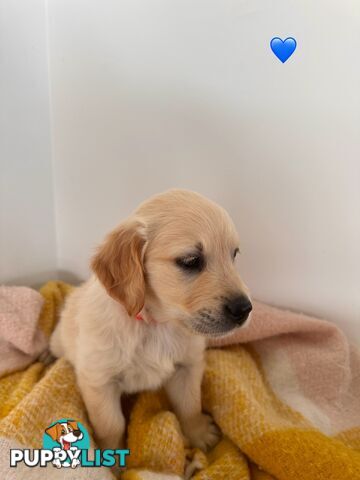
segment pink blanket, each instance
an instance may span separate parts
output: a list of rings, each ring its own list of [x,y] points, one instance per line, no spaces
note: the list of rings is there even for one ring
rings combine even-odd
[[[44,334],[38,327],[38,320],[41,309],[43,305],[43,298],[40,293],[30,288],[13,286],[14,287],[0,286],[0,376],[24,368],[37,358],[47,345],[47,340]]]
[[[328,435],[334,435],[360,425],[360,352],[355,346],[351,345],[342,331],[335,325],[327,321],[272,307],[256,301],[250,325],[225,338],[211,341],[208,346],[220,346],[251,342],[261,359],[261,363],[271,387],[278,397],[295,410],[300,412],[316,426],[319,430]]]
[[[251,343],[260,356],[262,365],[268,380],[276,395],[291,407],[300,412],[324,433],[332,435],[360,424],[360,358],[359,351],[349,343],[346,337],[334,324],[307,316],[274,308],[255,301],[251,322],[248,326],[227,337],[210,341],[208,346],[222,346],[240,343]],[[38,319],[43,303],[43,297],[35,290],[25,287],[12,287],[0,286],[0,375],[24,368],[34,361],[47,346],[47,339],[38,326]]]
[[[212,414],[225,437],[213,456],[194,458],[194,462],[204,462],[198,478],[216,480],[218,471],[225,472],[226,478],[297,480],[360,480],[360,354],[335,325],[325,321],[271,307],[255,302],[253,317],[248,326],[225,338],[211,341],[209,347],[231,346],[227,348],[213,348],[208,351],[203,386],[203,402],[205,410]],[[47,345],[47,336],[56,322],[56,314],[71,287],[60,282],[49,282],[42,290],[42,296],[33,290],[20,287],[0,287],[0,406],[5,405],[0,426],[0,477],[5,478],[9,469],[8,450],[19,445],[40,446],[44,428],[52,418],[63,418],[65,402],[69,417],[86,421],[86,415],[75,385],[75,379],[71,366],[60,359],[48,368],[45,375],[34,376],[32,367],[22,372],[20,384],[17,374],[1,378],[2,373],[22,369],[33,361]],[[130,448],[133,452],[128,478],[136,471],[137,478],[145,480],[148,474],[141,476],[139,468],[145,465],[152,470],[152,478],[164,478],[156,475],[155,471],[172,471],[179,466],[177,474],[182,474],[184,459],[175,417],[166,416],[170,426],[165,436],[160,418],[161,395],[144,393],[139,396],[128,427]],[[26,478],[47,478],[47,469],[27,469]],[[249,469],[255,463],[268,473],[259,472],[250,476]],[[73,478],[89,478],[89,471],[80,469]],[[18,424],[25,411],[33,423]],[[59,378],[68,380],[57,389]],[[43,302],[42,297],[45,299],[39,323],[38,318]],[[240,477],[239,471],[247,470],[247,475]],[[151,431],[144,419],[151,422]],[[44,366],[38,363],[40,373]],[[170,434],[176,436],[169,442]],[[46,335],[42,332],[46,323]]]

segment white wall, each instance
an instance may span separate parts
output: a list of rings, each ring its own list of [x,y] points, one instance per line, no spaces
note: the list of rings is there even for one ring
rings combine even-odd
[[[158,0],[60,1],[50,0],[49,5],[56,192],[59,264],[62,270],[86,277],[88,258],[93,246],[107,230],[122,219],[145,197],[172,186],[183,186],[197,190],[218,201],[230,211],[241,234],[243,251],[241,269],[255,296],[268,302],[299,309],[338,321],[348,333],[360,340],[360,214],[360,143],[360,63],[356,60],[360,47],[360,7],[356,1],[303,1]],[[269,41],[275,35],[296,37],[299,46],[293,57],[283,66],[270,52]]]
[[[240,267],[255,297],[271,303],[298,309],[337,321],[354,340],[360,342],[360,212],[360,63],[356,60],[360,47],[360,7],[357,1],[263,0],[121,0],[48,0],[50,68],[56,229],[59,274],[63,279],[86,278],[88,258],[95,243],[148,195],[176,185],[191,188],[210,196],[229,210],[243,239]],[[49,180],[51,174],[46,76],[44,4],[39,1],[21,2],[22,13],[15,13],[17,2],[1,1],[1,33],[9,49],[4,98],[7,114],[7,161],[1,187],[1,276],[6,279],[43,271],[54,266],[54,231]],[[284,66],[270,53],[269,40],[274,36],[295,36],[299,48]]]
[[[56,275],[56,255],[54,210],[52,177],[49,108],[48,69],[46,34],[46,15],[44,1],[0,0],[0,282],[36,285]]]

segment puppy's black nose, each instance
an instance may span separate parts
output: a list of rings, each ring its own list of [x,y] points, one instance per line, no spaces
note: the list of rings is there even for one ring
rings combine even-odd
[[[81,431],[79,430],[73,430],[73,432],[74,436],[79,437],[81,435]]]
[[[227,300],[224,306],[224,312],[227,318],[235,322],[239,325],[244,323],[248,317],[252,309],[252,305],[250,301],[247,297],[242,295],[243,296],[239,296],[233,297],[231,300]]]

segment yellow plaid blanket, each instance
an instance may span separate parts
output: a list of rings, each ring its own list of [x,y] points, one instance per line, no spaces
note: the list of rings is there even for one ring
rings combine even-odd
[[[179,424],[163,392],[143,393],[137,396],[130,413],[127,441],[130,452],[127,461],[127,467],[120,475],[125,480],[175,479],[187,477],[196,480],[271,480],[360,480],[360,445],[359,412],[353,415],[348,400],[360,410],[360,398],[342,399],[342,405],[337,397],[336,411],[339,416],[343,405],[352,415],[354,424],[332,430],[333,418],[328,405],[322,410],[320,400],[300,393],[299,382],[294,384],[294,374],[283,368],[281,355],[271,356],[270,336],[262,342],[257,341],[207,350],[207,365],[203,383],[203,406],[213,417],[223,433],[223,438],[217,446],[207,454],[195,449],[185,449]],[[47,468],[9,467],[9,448],[41,448],[44,429],[58,418],[74,418],[92,432],[81,397],[77,388],[73,369],[63,358],[48,366],[40,362],[33,363],[25,369],[5,375],[0,380],[0,478],[48,479],[65,478],[77,479],[93,478],[102,479],[113,478],[113,472],[106,468],[55,469],[51,464]],[[45,301],[39,320],[39,327],[48,337],[54,327],[58,310],[71,287],[59,282],[50,282],[40,289]],[[271,370],[279,366],[283,376],[280,382],[271,376]],[[295,332],[288,332],[287,345],[296,338]],[[291,374],[293,384],[281,389],[281,382],[288,384]],[[303,328],[301,342],[306,343],[306,335]],[[273,349],[282,352],[278,344]],[[311,414],[306,417],[305,406]],[[316,338],[320,348],[322,339]],[[328,422],[324,429],[324,416]],[[287,337],[282,334],[281,343]],[[356,371],[358,382],[360,372]],[[296,372],[301,378],[301,370]],[[313,411],[320,412],[317,417]]]

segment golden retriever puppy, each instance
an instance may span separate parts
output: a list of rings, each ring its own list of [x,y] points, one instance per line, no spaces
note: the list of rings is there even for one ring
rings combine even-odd
[[[228,214],[218,205],[198,194],[187,190],[174,189],[153,197],[142,204],[134,213],[107,236],[92,259],[93,276],[71,294],[67,300],[58,325],[51,339],[51,352],[58,357],[63,356],[75,366],[78,383],[99,445],[103,448],[118,448],[122,446],[125,426],[120,403],[121,394],[164,387],[179,419],[184,433],[191,445],[204,449],[212,447],[218,441],[218,430],[208,415],[201,413],[201,383],[203,374],[206,337],[222,336],[245,324],[252,308],[248,292],[238,273],[234,263],[239,243],[237,232]]]

